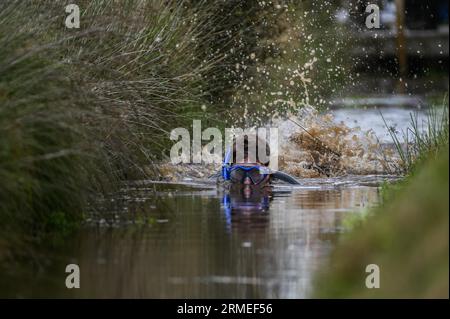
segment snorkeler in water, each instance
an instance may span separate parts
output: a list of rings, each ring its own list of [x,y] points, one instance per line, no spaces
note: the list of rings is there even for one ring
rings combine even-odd
[[[241,188],[246,192],[257,189],[262,189],[269,186],[273,180],[279,180],[291,184],[300,184],[295,178],[285,173],[269,169],[269,160],[260,160],[258,156],[259,152],[259,147],[265,146],[265,153],[270,153],[270,148],[267,142],[260,138],[255,136],[253,137],[256,145],[253,150],[249,145],[249,135],[244,136],[235,138],[233,142],[233,149],[227,150],[222,167],[222,171],[221,178],[225,181],[229,181],[231,186]],[[242,156],[239,156],[238,147],[243,147]]]
[[[280,180],[292,184],[300,184],[296,179],[284,173],[269,169],[269,159],[265,160],[265,158],[260,159],[257,155],[260,147],[264,145],[266,155],[271,152],[268,143],[260,138],[255,136],[250,137],[256,142],[253,148],[249,146],[249,138],[246,134],[245,136],[235,138],[233,142],[233,148],[227,151],[223,162],[221,175],[218,180],[224,182],[226,191],[223,195],[222,206],[224,210],[226,223],[230,228],[233,220],[236,225],[237,219],[241,221],[242,216],[252,216],[256,218],[269,210],[270,203],[273,197],[271,184],[275,180]],[[241,153],[237,152],[241,146]]]

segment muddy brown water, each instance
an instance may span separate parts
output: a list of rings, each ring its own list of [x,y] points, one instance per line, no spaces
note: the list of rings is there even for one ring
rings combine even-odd
[[[10,281],[2,290],[2,294],[9,297],[144,298],[303,298],[311,296],[314,286],[314,276],[318,268],[327,261],[329,254],[341,235],[346,230],[344,220],[353,214],[360,214],[379,201],[379,184],[390,176],[351,176],[343,178],[309,179],[298,187],[276,186],[269,200],[263,206],[264,198],[250,203],[235,202],[212,185],[197,183],[178,185],[146,182],[140,185],[129,186],[113,198],[104,200],[101,220],[94,215],[88,224],[77,234],[56,244],[50,249],[39,251],[46,257],[40,264],[27,264],[9,274]],[[65,285],[65,266],[73,263],[80,266],[80,288],[68,290]]]

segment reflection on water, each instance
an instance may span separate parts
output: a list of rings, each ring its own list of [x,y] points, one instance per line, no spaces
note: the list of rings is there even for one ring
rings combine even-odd
[[[11,286],[1,292],[7,296],[70,297],[206,298],[300,298],[310,296],[313,276],[318,266],[326,260],[342,229],[342,218],[378,202],[378,191],[377,187],[339,184],[335,185],[329,180],[326,187],[308,185],[304,187],[275,189],[270,197],[263,196],[253,203],[241,198],[236,200],[214,189],[191,189],[178,186],[158,191],[156,199],[149,190],[154,186],[130,187],[120,196],[115,197],[109,218],[96,221],[79,232],[76,237],[64,244],[62,248],[53,252],[50,265],[46,270],[21,286]],[[65,289],[65,264],[78,263],[81,271],[81,289]],[[98,227],[107,225],[114,227]]]

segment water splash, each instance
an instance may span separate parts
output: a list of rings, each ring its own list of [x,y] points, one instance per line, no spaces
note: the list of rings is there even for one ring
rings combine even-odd
[[[390,148],[380,143],[377,137],[372,130],[363,131],[359,126],[351,128],[342,122],[336,123],[331,114],[321,114],[312,107],[306,106],[299,111],[298,115],[288,117],[294,121],[284,120],[278,121],[280,140],[280,169],[297,177],[307,177],[340,176],[348,174],[364,175],[375,174],[390,174],[394,172],[394,168],[398,163],[398,158]],[[300,127],[294,122],[299,122]]]
[[[303,106],[296,115],[291,114],[283,118],[276,116],[270,121],[270,126],[279,128],[279,169],[298,178],[339,177],[347,175],[378,175],[393,174],[399,163],[399,158],[389,145],[382,144],[372,130],[364,130],[359,127],[350,127],[343,122],[336,123],[331,113],[322,114],[310,106]],[[203,179],[207,179],[220,171],[220,164],[201,165],[197,164],[173,165],[169,163],[161,163],[158,167],[160,179],[171,182],[188,181],[195,181]]]

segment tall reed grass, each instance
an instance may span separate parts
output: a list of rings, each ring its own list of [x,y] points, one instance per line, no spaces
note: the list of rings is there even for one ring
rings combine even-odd
[[[143,168],[165,155],[170,130],[178,126],[189,127],[193,117],[215,122],[220,109],[206,114],[202,109],[209,103],[208,78],[214,75],[223,57],[220,53],[212,55],[205,44],[214,36],[209,32],[221,16],[211,16],[211,4],[199,0],[195,5],[188,1],[140,0],[108,1],[98,0],[77,2],[81,10],[81,29],[68,29],[64,27],[66,1],[29,1],[9,0],[0,2],[0,226],[2,234],[23,232],[33,238],[44,232],[71,228],[81,222],[87,203],[100,192],[114,190],[114,185],[125,179],[144,176],[152,172]]]
[[[395,168],[398,173],[403,174],[412,173],[418,164],[435,157],[439,153],[442,148],[448,146],[449,140],[449,119],[448,96],[446,96],[441,106],[432,106],[426,110],[427,116],[425,121],[419,121],[418,112],[410,113],[410,124],[406,131],[398,132],[393,128],[389,127],[381,112],[382,118],[391,138],[397,152],[400,158],[399,165]]]
[[[0,216],[2,228],[14,225],[26,228],[29,234],[38,233],[41,229],[55,226],[64,227],[80,218],[84,199],[80,190],[84,184],[84,173],[87,167],[87,161],[81,160],[82,149],[79,145],[83,138],[84,128],[76,122],[86,107],[83,103],[83,94],[67,74],[68,68],[58,59],[58,41],[50,31],[55,19],[41,17],[43,7],[17,1],[0,2],[0,204]]]

